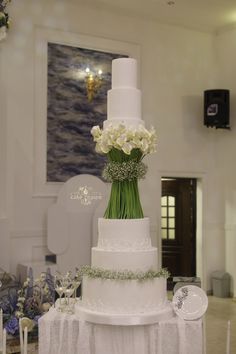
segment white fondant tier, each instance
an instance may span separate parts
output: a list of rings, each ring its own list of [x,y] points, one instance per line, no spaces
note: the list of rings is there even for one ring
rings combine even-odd
[[[131,58],[120,58],[112,61],[112,88],[127,87],[131,87],[136,88],[137,86],[137,62],[135,59]]]
[[[113,89],[108,91],[107,114],[108,120],[113,119],[120,119],[124,118],[133,119],[141,119],[142,116],[141,111],[141,93],[139,89],[133,88],[119,88]]]
[[[150,229],[150,225],[149,218],[135,219],[112,219],[98,218],[98,247],[112,250],[114,249],[121,250],[143,250],[151,248]]]
[[[82,283],[82,303],[83,307],[92,310],[106,313],[129,314],[152,312],[154,310],[161,310],[167,305],[166,286],[166,279],[162,277],[152,279],[148,279],[144,281],[132,280],[113,280],[93,278],[89,278],[85,276]]]
[[[103,250],[97,247],[92,247],[92,266],[105,269],[114,270],[120,271],[121,270],[139,271],[146,272],[151,269],[153,270],[157,270],[158,263],[157,262],[157,248],[153,247],[149,249],[145,250],[125,251],[113,251]]]
[[[107,119],[103,125],[105,129],[109,124],[115,125],[124,124],[127,126],[137,127],[140,125],[145,125],[142,119],[141,98],[141,91],[137,87],[137,61],[132,58],[120,58],[112,61],[112,89],[108,91],[107,104]]]

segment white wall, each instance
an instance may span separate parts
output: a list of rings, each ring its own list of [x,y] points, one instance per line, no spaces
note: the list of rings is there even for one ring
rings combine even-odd
[[[154,125],[158,132],[159,142],[158,153],[147,158],[150,167],[147,179],[140,185],[145,214],[150,216],[152,224],[151,230],[154,244],[160,245],[159,233],[161,176],[165,173],[201,177],[203,185],[203,249],[204,267],[210,288],[210,275],[212,271],[224,267],[224,211],[223,194],[217,154],[220,134],[227,135],[207,128],[203,126],[203,90],[216,87],[220,78],[215,58],[214,35],[168,26],[111,13],[102,8],[91,8],[66,1],[44,0],[40,1],[22,0],[11,3],[9,11],[12,18],[12,26],[7,40],[2,46],[1,73],[5,72],[6,82],[1,80],[2,90],[6,91],[4,116],[0,118],[7,123],[5,128],[6,138],[4,149],[6,160],[1,156],[0,167],[6,169],[6,181],[2,177],[0,191],[6,191],[6,201],[3,212],[9,224],[11,249],[9,262],[11,269],[14,273],[17,263],[24,260],[33,260],[33,247],[41,247],[45,250],[46,232],[46,209],[54,200],[53,198],[33,197],[34,163],[34,124],[35,111],[34,82],[35,29],[38,27],[55,29],[139,44],[141,49],[141,86],[143,94],[143,117],[147,126]]]

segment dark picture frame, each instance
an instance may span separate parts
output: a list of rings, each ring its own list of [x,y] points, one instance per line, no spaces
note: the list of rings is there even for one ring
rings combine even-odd
[[[136,58],[139,63],[140,49],[139,45],[120,41],[43,28],[36,28],[35,33],[35,117],[34,132],[35,136],[34,157],[34,170],[33,197],[43,196],[48,197],[56,196],[62,184],[70,178],[79,174],[89,174],[100,177],[105,161],[105,157],[95,152],[95,146],[90,133],[92,126],[101,125],[106,118],[107,92],[111,86],[111,63],[114,58],[125,56]],[[88,98],[86,84],[86,71],[87,66],[94,73],[102,69],[102,84],[90,102]]]

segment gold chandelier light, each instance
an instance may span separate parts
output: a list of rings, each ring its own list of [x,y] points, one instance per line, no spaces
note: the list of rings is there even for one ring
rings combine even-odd
[[[92,73],[89,67],[87,67],[85,71],[86,73],[85,80],[87,92],[88,101],[92,102],[91,101],[95,98],[94,97],[98,92],[102,84],[103,79],[102,76],[102,70],[98,70],[97,74]]]

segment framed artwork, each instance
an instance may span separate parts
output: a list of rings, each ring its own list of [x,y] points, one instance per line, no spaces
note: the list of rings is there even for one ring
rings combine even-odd
[[[84,36],[73,33],[42,29],[37,29],[36,34],[35,61],[35,90],[36,94],[35,107],[35,149],[34,180],[34,196],[52,196],[57,195],[60,186],[70,178],[79,174],[88,174],[100,177],[106,158],[102,155],[95,152],[95,146],[90,131],[94,125],[102,125],[103,121],[107,119],[106,115],[107,101],[107,92],[111,87],[111,61],[116,58],[131,56],[139,60],[139,46],[132,44],[94,37]],[[92,90],[88,83],[91,76],[98,81],[98,85]]]
[[[47,111],[47,182],[64,182],[75,175],[82,174],[89,174],[101,177],[104,164],[106,159],[103,155],[96,153],[94,143],[90,133],[91,129],[94,125],[98,125],[102,126],[103,121],[106,120],[107,92],[111,87],[111,63],[113,59],[124,56],[117,54],[53,43],[48,43]],[[96,89],[95,79],[99,88]],[[90,83],[91,88],[87,87]]]

